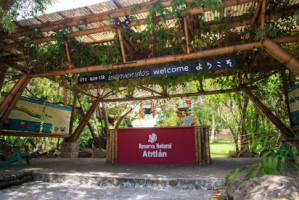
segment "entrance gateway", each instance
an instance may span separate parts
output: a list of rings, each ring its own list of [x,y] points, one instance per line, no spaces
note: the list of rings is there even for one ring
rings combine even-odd
[[[110,130],[107,139],[107,145],[106,158],[108,163],[131,164],[210,164],[211,160],[209,146],[209,127],[205,126],[199,127],[165,127],[157,128],[159,127],[147,128],[130,128],[114,130]]]

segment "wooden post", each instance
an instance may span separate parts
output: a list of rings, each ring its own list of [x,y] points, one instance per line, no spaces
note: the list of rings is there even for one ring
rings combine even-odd
[[[262,0],[262,5],[261,20],[261,26],[263,30],[265,25],[265,21],[266,7],[266,0]]]
[[[198,139],[199,131],[199,127],[194,127],[195,131],[194,129],[195,135],[195,147],[196,153],[195,151],[196,159],[196,164],[199,164],[199,150]]]
[[[110,135],[110,129],[107,133],[106,140],[106,161],[109,165],[110,161],[110,148],[111,148],[110,144],[109,140],[110,142],[110,137],[111,133]]]
[[[265,39],[267,40],[263,41],[263,45],[265,46],[267,52],[283,64],[287,66],[291,71],[297,75],[299,75],[299,60],[293,56],[291,55],[280,46],[273,41],[269,39]]]
[[[1,117],[0,124],[0,129],[2,128],[5,123],[5,122],[7,119],[12,110],[15,106],[18,100],[22,94],[28,83],[29,83],[30,79],[26,79],[23,84],[19,89],[15,95],[13,97],[11,101],[8,105],[6,109],[2,115]]]
[[[282,133],[285,136],[290,137],[294,136],[291,130],[286,127],[269,109],[256,97],[253,94],[249,89],[245,87],[243,90],[246,96],[247,95],[250,99],[251,101],[257,105],[257,106],[270,120]]]
[[[107,134],[106,157],[106,162],[109,164],[115,164],[117,163],[118,149],[118,131],[114,129],[110,129]]]
[[[110,148],[111,152],[110,150],[111,160],[111,164],[114,164],[114,130],[112,130],[110,134],[111,134],[110,137],[110,142],[111,150]]]
[[[203,156],[202,147],[202,136],[201,138],[202,134],[202,129],[201,127],[199,132],[198,139],[198,143],[199,157],[199,164],[202,165],[203,163],[203,157],[202,154]]]
[[[68,98],[67,95],[68,95],[67,92],[66,88],[64,86],[63,90],[63,94],[64,106],[67,107],[68,105],[68,99],[66,98]]]
[[[118,161],[118,131],[116,130],[114,130],[115,138],[115,142],[114,140],[115,144],[115,163],[119,162]]]
[[[63,41],[65,42],[66,53],[67,55],[68,62],[71,63],[71,59],[69,51],[69,49],[67,41]]]
[[[0,106],[0,114],[4,111],[7,106],[11,101],[15,95],[19,90],[27,79],[27,74],[26,76],[25,74],[21,76],[19,80],[15,85],[10,92],[1,103]]]
[[[189,38],[188,27],[187,20],[187,16],[184,16],[184,27],[185,35],[187,50],[187,54],[190,54],[190,48],[189,44],[190,44]]]
[[[7,66],[2,66],[2,70],[0,76],[0,93],[2,90],[3,84],[5,79],[8,68]]]
[[[121,30],[122,29],[118,28],[117,31],[120,42],[121,47],[121,51],[123,59],[124,64],[126,61],[126,56],[124,48],[123,40]]]
[[[80,122],[78,126],[70,138],[69,137],[66,141],[74,142],[78,140],[78,139],[82,133],[89,120],[96,109],[101,100],[99,99],[95,101],[89,109],[85,116],[83,118]]]
[[[251,20],[251,24],[250,22],[251,25],[255,25],[255,22],[257,18],[260,11],[261,5],[263,0],[261,2],[260,0],[257,6],[253,16]]]
[[[73,97],[73,101],[71,115],[70,122],[69,135],[71,135],[73,131],[73,126],[74,118],[76,111],[76,106],[77,96],[74,92]]]

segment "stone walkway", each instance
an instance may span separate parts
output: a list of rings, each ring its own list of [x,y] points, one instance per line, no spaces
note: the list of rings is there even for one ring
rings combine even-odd
[[[0,200],[31,200],[35,199],[50,200],[78,200],[76,199],[85,200],[115,200],[158,200],[156,199],[165,200],[207,200],[213,196],[213,191],[209,190],[208,191],[200,190],[181,190],[169,188],[164,189],[144,188],[137,188],[115,187],[83,186],[71,185],[64,183],[50,183],[35,181],[37,182],[26,183],[22,185],[12,187],[0,190]]]
[[[20,171],[24,169],[47,173],[51,172],[56,173],[65,173],[73,175],[95,175],[103,177],[115,177],[150,178],[182,178],[186,179],[193,178],[191,179],[210,178],[225,178],[228,172],[231,170],[258,162],[259,158],[222,158],[212,159],[212,164],[208,165],[144,165],[140,164],[136,165],[130,164],[107,164],[105,159],[79,158],[75,159],[31,159],[31,165],[18,166],[17,163],[9,166],[0,168],[0,174]],[[244,176],[245,172],[240,172],[240,177]]]
[[[246,166],[248,166],[259,161],[257,158],[243,158],[225,159],[227,158],[212,159],[212,165],[152,165],[106,164],[106,159],[78,158],[76,159],[35,159],[31,160],[31,165],[19,166],[15,164],[5,167],[0,168],[0,188],[6,188],[0,191],[0,199],[17,199],[12,194],[19,194],[22,199],[78,199],[66,194],[72,194],[76,196],[85,194],[84,199],[98,199],[99,195],[99,190],[101,195],[100,199],[208,199],[213,195],[213,190],[223,187],[225,178],[229,171]],[[239,178],[243,178],[247,170],[240,172]],[[44,193],[49,193],[49,198],[45,198]],[[55,194],[61,194],[62,196],[58,198]],[[110,193],[114,190],[119,192]],[[22,191],[28,191],[23,194]],[[22,186],[20,184],[25,182]],[[16,185],[8,188],[6,187]]]

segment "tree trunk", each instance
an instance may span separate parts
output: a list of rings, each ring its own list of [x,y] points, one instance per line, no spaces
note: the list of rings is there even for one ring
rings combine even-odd
[[[211,136],[211,141],[214,141],[215,137],[215,117],[213,114],[212,119],[212,123]]]
[[[109,124],[108,115],[105,104],[106,103],[102,102],[102,108],[101,106],[102,113],[103,115],[102,116],[104,117],[105,127],[104,125],[105,134],[107,135],[109,128]]]
[[[249,99],[246,95],[244,98],[244,102],[242,110],[241,121],[241,126],[240,143],[240,149],[243,150],[246,146],[247,143],[248,145],[248,139],[246,129],[245,118],[246,120],[246,112],[249,101]]]
[[[291,114],[289,105],[288,90],[289,86],[288,86],[286,74],[284,69],[282,70],[281,71],[281,77],[283,85],[283,89],[285,104],[287,108],[287,112],[289,121],[289,125],[291,125]]]
[[[115,129],[118,129],[120,125],[123,120],[133,109],[134,108],[130,108],[129,110],[122,115],[121,115],[117,121],[116,126],[115,124]]]

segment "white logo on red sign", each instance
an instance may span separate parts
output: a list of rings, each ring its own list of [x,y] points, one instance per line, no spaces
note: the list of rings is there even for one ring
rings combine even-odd
[[[149,136],[148,142],[153,143],[157,141],[157,135],[154,133],[153,133],[150,135]]]

